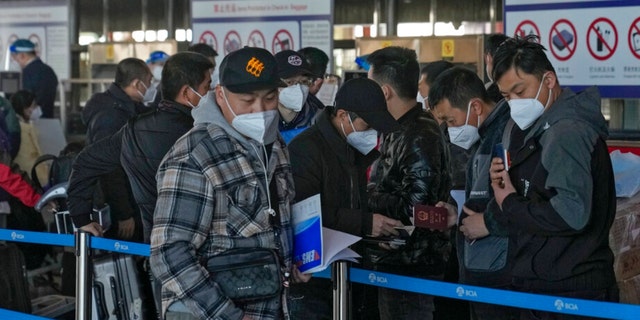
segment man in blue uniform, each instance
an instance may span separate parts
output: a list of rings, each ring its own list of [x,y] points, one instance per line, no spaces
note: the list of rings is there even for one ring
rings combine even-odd
[[[18,63],[22,70],[22,85],[23,89],[31,91],[35,94],[37,103],[41,108],[43,113],[42,118],[54,118],[54,104],[58,82],[58,78],[52,68],[43,62],[40,58],[36,56],[35,48],[35,44],[29,40],[25,39],[17,39],[10,47],[11,58]]]

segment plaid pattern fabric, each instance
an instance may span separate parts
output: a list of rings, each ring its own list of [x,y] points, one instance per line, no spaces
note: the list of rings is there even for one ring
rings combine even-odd
[[[161,164],[157,175],[158,187],[158,199],[154,215],[154,225],[151,237],[151,263],[153,272],[163,283],[162,293],[163,315],[173,301],[181,300],[198,319],[235,319],[241,317],[242,312],[257,319],[276,319],[287,313],[284,296],[268,300],[237,306],[222,293],[216,283],[211,280],[202,265],[207,259],[231,248],[242,247],[254,247],[277,248],[282,258],[284,269],[289,270],[291,266],[292,236],[290,221],[290,203],[294,196],[293,182],[287,152],[280,140],[275,142],[266,168],[269,180],[276,179],[277,199],[271,199],[273,207],[278,206],[281,227],[272,227],[265,209],[269,208],[263,161],[265,154],[263,146],[253,141],[241,143],[228,135],[222,128],[214,124],[197,126],[176,142]]]

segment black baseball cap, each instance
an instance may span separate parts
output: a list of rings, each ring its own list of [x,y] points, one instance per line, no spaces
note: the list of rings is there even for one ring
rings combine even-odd
[[[353,112],[364,120],[369,126],[377,131],[384,133],[392,132],[399,129],[399,124],[388,111],[385,97],[380,85],[376,82],[367,78],[355,78],[344,83],[338,91],[335,98],[335,108]]]
[[[279,87],[285,87],[286,85],[278,75],[278,69],[276,61],[273,55],[265,49],[253,47],[245,47],[226,55],[220,65],[220,85],[235,93],[246,93],[264,89],[269,89]]]
[[[318,77],[312,71],[309,64],[303,56],[297,52],[292,50],[284,50],[275,54],[279,72],[278,73],[279,77],[283,79],[287,79],[296,76],[300,75],[304,75],[314,77]]]

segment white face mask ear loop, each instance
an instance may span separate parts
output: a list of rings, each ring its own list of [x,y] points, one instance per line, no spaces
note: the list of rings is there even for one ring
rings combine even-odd
[[[352,128],[353,132],[358,132],[355,128],[352,121],[350,114],[348,114],[348,119],[349,117],[350,124]]]
[[[548,107],[551,100],[552,90],[553,89],[549,89],[549,92],[547,101],[545,105],[545,109],[547,109],[547,107]]]
[[[465,125],[468,125],[469,116],[471,112],[471,109],[470,109],[472,102],[470,101],[468,105],[467,115],[466,116]]]
[[[544,81],[546,77],[546,73],[545,73],[542,78],[541,83],[537,92],[535,99],[537,100],[538,98],[544,83]]]
[[[226,95],[224,87],[220,87],[221,91],[222,89],[222,94],[226,104],[227,104],[227,107],[233,115],[235,119],[237,116],[234,111],[233,111],[227,98]]]

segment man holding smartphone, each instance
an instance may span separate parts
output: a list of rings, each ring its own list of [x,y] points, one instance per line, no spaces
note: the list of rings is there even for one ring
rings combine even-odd
[[[516,124],[507,138],[511,164],[508,171],[504,170],[503,160],[494,157],[490,170],[495,200],[489,204],[485,220],[489,232],[493,233],[492,226],[508,228],[513,250],[512,288],[518,291],[604,301],[618,301],[618,290],[613,269],[613,254],[609,246],[609,233],[616,211],[616,201],[614,177],[606,143],[608,129],[600,108],[600,96],[596,87],[577,93],[560,87],[555,71],[544,52],[545,48],[530,37],[506,40],[494,56],[493,76],[502,94],[509,103],[511,117]],[[558,316],[551,313],[534,310],[521,310],[521,319],[550,319]],[[563,315],[563,319],[575,318]]]

